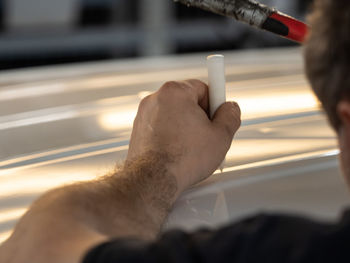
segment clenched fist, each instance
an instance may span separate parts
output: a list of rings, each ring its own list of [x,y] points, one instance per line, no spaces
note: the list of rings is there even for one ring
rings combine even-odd
[[[240,109],[237,103],[231,102],[224,103],[217,111],[211,121],[209,115],[208,86],[199,80],[188,80],[179,82],[167,82],[155,93],[147,97],[141,101],[134,124],[127,159],[127,163],[137,159],[141,156],[157,153],[167,157],[162,160],[165,164],[166,170],[176,178],[178,191],[179,193],[194,184],[208,177],[219,167],[231,145],[234,134],[240,126]]]

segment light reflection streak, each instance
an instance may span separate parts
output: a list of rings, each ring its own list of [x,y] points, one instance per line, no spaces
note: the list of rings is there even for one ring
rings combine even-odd
[[[132,127],[137,111],[136,107],[128,110],[124,109],[120,111],[110,112],[101,114],[98,121],[101,127],[106,130],[116,130],[129,129]]]
[[[236,162],[239,160],[251,158],[262,160],[263,159],[270,159],[271,157],[275,157],[289,155],[293,154],[302,153],[312,152],[320,148],[334,149],[335,142],[335,138],[330,137],[327,141],[323,138],[317,139],[306,139],[296,138],[295,140],[291,139],[281,138],[283,139],[272,138],[267,140],[259,139],[239,140],[239,135],[237,140],[231,148],[227,154],[226,159],[228,161]]]
[[[25,85],[18,87],[11,87],[10,89],[6,90],[0,91],[0,101],[14,100],[15,99],[22,98],[26,98],[37,97],[39,93],[41,96],[46,95],[51,95],[61,93],[65,91],[67,91],[66,86],[66,85],[62,83],[58,83],[52,82],[54,83],[39,84],[37,83],[33,85],[33,83],[30,85]]]
[[[137,109],[138,104],[139,100],[140,100],[138,96],[122,96],[120,97],[104,99],[89,103],[85,103],[76,105],[64,106],[20,113],[11,115],[0,116],[0,130],[4,130],[14,128],[16,128],[44,123],[64,120],[86,116],[99,114],[107,111],[113,109],[116,111],[121,111],[125,110],[125,105],[127,105],[126,108],[134,110]]]
[[[73,110],[69,110],[67,111],[54,113],[42,116],[31,116],[27,118],[18,119],[16,120],[12,120],[5,122],[0,122],[0,130],[4,130],[19,127],[34,125],[43,123],[47,123],[67,119],[71,119],[79,116],[78,112],[77,112]]]
[[[314,159],[318,159],[322,157],[335,157],[339,155],[340,151],[338,150],[330,149],[332,150],[323,150],[305,153],[301,153],[287,156],[273,158],[271,159],[264,160],[248,163],[224,168],[223,171],[225,173],[236,171],[245,170],[245,169],[260,168],[268,166],[276,166],[281,164],[285,164],[291,162],[295,162],[303,160]],[[222,172],[218,170],[213,174],[221,174]],[[213,178],[214,177],[210,177],[209,180]]]
[[[238,102],[242,111],[242,119],[250,119],[254,118],[274,116],[277,114],[281,115],[285,114],[303,112],[310,110],[318,109],[318,101],[312,93],[308,91],[297,91],[293,92],[286,92],[278,94],[264,94],[246,97],[247,96],[235,96],[233,91],[228,93],[228,100],[234,100]],[[137,111],[136,107],[127,110],[122,108],[118,111],[110,112],[101,114],[99,118],[99,123],[101,127],[107,130],[120,130],[128,128],[131,129]]]
[[[182,80],[188,78],[206,78],[207,72],[205,67],[199,67],[198,68],[165,70],[160,73],[158,71],[154,72],[128,74],[126,75],[119,75],[116,73],[103,76],[92,76],[94,77],[84,76],[77,79],[59,80],[55,79],[50,81],[45,81],[26,84],[10,85],[8,90],[0,90],[0,101],[6,101],[16,99],[35,97],[64,93],[65,92],[74,92],[84,90],[98,89],[111,87],[128,86],[150,83],[161,82],[169,80]],[[261,67],[261,65],[227,65],[226,70],[226,75],[239,74],[256,73],[274,70],[278,67],[279,70],[289,70],[298,69],[300,65],[296,64],[294,68],[287,64],[277,64]],[[293,79],[298,79],[295,75]]]
[[[13,231],[7,231],[5,232],[0,232],[0,245],[9,238]]]
[[[35,111],[36,112],[26,112],[14,115],[2,116],[0,119],[0,130],[20,127],[75,118],[96,114],[100,114],[98,122],[104,130],[116,130],[131,129],[139,101],[144,97],[151,93],[148,91],[144,91],[135,96],[126,96],[99,100],[94,102]],[[228,90],[228,96],[229,100],[236,100],[241,106],[244,119],[266,117],[272,114],[276,116],[276,112],[283,114],[293,112],[299,112],[305,110],[318,108],[318,102],[312,94],[305,86],[300,89],[295,91],[281,88],[279,91],[274,90],[266,91],[262,94],[255,94],[243,93],[243,95],[237,95],[237,90],[233,88]],[[242,87],[236,83],[236,88],[245,89],[249,87]],[[257,91],[260,90],[255,87]]]
[[[297,74],[295,75],[290,75],[274,77],[270,77],[261,79],[249,79],[233,81],[227,83],[226,86],[227,90],[233,92],[241,91],[247,92],[255,91],[255,95],[260,89],[265,89],[265,93],[273,93],[277,89],[281,92],[288,87],[288,91],[295,90],[295,88],[300,88],[305,91],[308,90],[308,85],[304,74]],[[250,95],[254,96],[254,94]]]
[[[304,111],[318,108],[318,101],[311,92],[304,91],[300,91],[295,93],[292,92],[280,94],[265,94],[253,96],[245,97],[235,97],[233,93],[229,93],[228,100],[234,100],[238,102],[241,108],[242,114],[242,119],[248,119],[262,117],[267,117],[273,115],[303,112]]]
[[[117,138],[104,140],[96,142],[89,143],[71,146],[53,150],[43,152],[35,153],[28,155],[21,156],[2,161],[0,161],[0,176],[3,176],[2,170],[4,166],[11,165],[18,163],[24,163],[32,160],[44,158],[44,159],[49,156],[55,156],[55,159],[63,160],[62,156],[69,157],[65,154],[71,152],[76,153],[71,155],[78,155],[79,158],[82,158],[82,154],[89,152],[89,153],[93,152],[97,153],[95,149],[101,149],[102,148],[106,150],[111,149],[114,151],[121,151],[125,149],[125,143],[127,143],[129,139],[129,136]],[[101,150],[98,152],[101,154],[106,153],[105,151],[101,152]],[[83,156],[86,157],[86,155]]]
[[[79,182],[89,180],[96,179],[96,171],[88,168],[80,167],[81,172],[72,172],[68,173],[64,172],[60,173],[54,166],[50,169],[41,169],[33,175],[29,177],[22,176],[15,176],[14,172],[12,175],[11,180],[7,180],[4,178],[0,180],[0,199],[7,196],[30,195],[36,195],[45,191],[49,189],[69,183]]]
[[[16,220],[22,216],[27,210],[27,208],[19,208],[17,209],[2,210],[0,211],[1,215],[0,220],[0,224],[5,223],[7,221],[11,221]]]

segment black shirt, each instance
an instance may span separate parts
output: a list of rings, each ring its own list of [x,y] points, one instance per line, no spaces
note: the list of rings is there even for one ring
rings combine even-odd
[[[239,263],[265,262],[288,263],[306,263],[329,262],[333,263],[350,262],[350,211],[348,211],[337,224],[320,223],[305,218],[277,215],[260,215],[220,229],[215,231],[204,229],[191,234],[180,231],[171,231],[161,236],[157,242],[149,243],[134,239],[120,239],[104,243],[91,250],[86,256],[83,263],[120,263],[124,262],[133,263],[197,263],[201,262],[210,263],[232,262]]]

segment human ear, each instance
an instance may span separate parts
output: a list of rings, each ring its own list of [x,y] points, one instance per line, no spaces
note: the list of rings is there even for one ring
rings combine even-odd
[[[346,180],[350,188],[350,102],[346,100],[342,100],[337,106],[337,115],[341,122],[341,124],[338,130],[338,141],[340,149],[340,158],[342,170]]]
[[[348,155],[349,152],[349,158],[350,156],[350,102],[346,100],[343,100],[338,103],[337,108],[337,113],[339,120],[340,118],[341,123],[340,127],[339,127],[337,132],[339,144],[340,148],[343,153],[344,154]]]
[[[337,114],[339,118],[341,121],[341,123],[343,131],[346,131],[349,135],[350,136],[350,102],[346,100],[343,100],[339,102],[337,106]]]

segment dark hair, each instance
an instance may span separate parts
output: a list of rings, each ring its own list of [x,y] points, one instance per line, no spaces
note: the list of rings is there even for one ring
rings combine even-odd
[[[337,106],[340,100],[350,98],[350,0],[315,0],[313,12],[308,19],[312,29],[306,44],[305,51],[306,72],[313,89],[321,102],[323,107],[327,114],[330,122],[337,131],[341,125],[341,121],[337,114]]]

